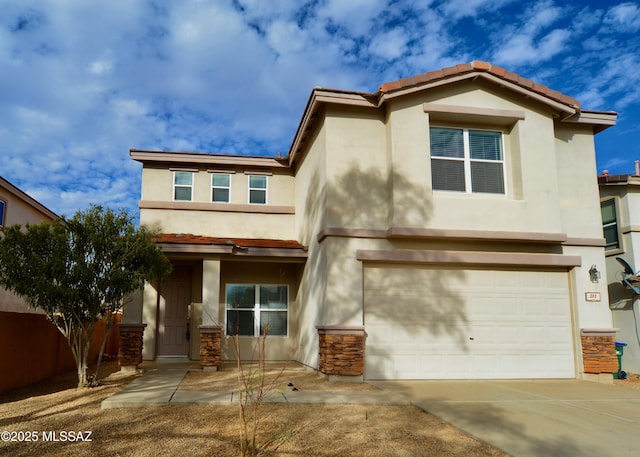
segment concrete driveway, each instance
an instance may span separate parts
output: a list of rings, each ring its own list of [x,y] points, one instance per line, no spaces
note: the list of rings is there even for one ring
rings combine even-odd
[[[591,382],[574,380],[510,380],[506,381],[374,381],[370,383],[379,387],[406,395],[413,404],[478,438],[514,456],[581,456],[640,456],[640,390]]]

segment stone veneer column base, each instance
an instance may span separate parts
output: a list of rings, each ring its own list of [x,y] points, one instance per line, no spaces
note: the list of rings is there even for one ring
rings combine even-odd
[[[143,335],[146,324],[119,323],[117,325],[120,335],[119,341],[118,360],[121,371],[136,371],[138,366],[142,361]]]
[[[581,329],[581,341],[584,370],[583,379],[601,382],[606,378],[613,380],[612,373],[618,372],[618,362],[615,347],[615,334],[620,329]]]
[[[221,346],[222,326],[218,325],[199,325],[200,333],[200,360],[203,371],[216,371],[220,369],[221,363]]]
[[[337,326],[318,326],[319,342],[319,371],[325,375],[331,380],[350,381],[362,382],[364,373],[364,354],[366,334],[363,326]]]

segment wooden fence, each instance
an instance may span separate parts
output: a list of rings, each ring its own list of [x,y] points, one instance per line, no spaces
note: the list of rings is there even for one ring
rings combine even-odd
[[[75,368],[75,362],[65,339],[52,323],[48,321],[44,315],[24,313],[0,312],[0,393],[13,389],[35,383],[52,376],[71,370]],[[96,326],[91,344],[89,360],[93,363],[97,358],[106,326],[104,322],[99,322]],[[114,324],[104,354],[117,355],[119,334],[117,328]]]

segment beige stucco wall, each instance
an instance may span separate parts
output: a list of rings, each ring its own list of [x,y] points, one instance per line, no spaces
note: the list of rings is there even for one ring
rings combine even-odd
[[[299,310],[298,360],[306,365],[317,368],[318,364],[319,341],[316,326],[322,323],[327,280],[326,278],[327,258],[324,246],[318,243],[317,234],[327,224],[326,205],[327,194],[326,177],[327,172],[326,135],[326,127],[321,124],[316,132],[304,161],[297,167],[295,184],[296,212],[295,217],[296,237],[303,245],[308,246],[308,259],[301,274],[298,294]]]
[[[153,167],[145,165],[142,172],[142,186],[141,199],[151,201],[173,201],[173,186],[174,172],[166,168]],[[290,174],[270,170],[267,176],[268,184],[267,201],[268,205],[277,205],[290,206],[294,204],[294,178]],[[226,170],[217,167],[215,171],[221,173],[228,171],[231,175],[231,181],[230,204],[248,204],[248,176],[252,174],[265,174],[264,170],[251,169],[241,170],[232,169]],[[194,173],[193,192],[192,201],[207,203],[211,202],[212,174],[205,169],[200,169]],[[177,170],[183,169],[188,170],[196,169],[189,167],[176,167]]]
[[[416,150],[410,156],[414,163],[405,163],[404,169],[419,170],[424,174],[425,197],[431,201],[431,208],[424,212],[424,219],[397,220],[398,226],[406,222],[413,226],[482,230],[531,231],[556,233],[561,231],[560,212],[555,168],[548,165],[555,162],[553,122],[549,114],[532,105],[523,98],[513,99],[485,88],[472,87],[465,84],[456,89],[449,88],[441,94],[444,98],[439,98],[435,92],[426,97],[416,96],[412,105],[407,101],[398,106],[397,110],[413,112],[414,125],[428,136],[429,125],[484,128],[501,131],[504,138],[504,150],[508,171],[505,177],[506,195],[476,194],[465,194],[454,192],[431,191],[431,166],[429,158],[428,139],[420,141],[421,150]],[[470,124],[463,119],[461,123],[432,120],[422,110],[422,102],[468,107],[523,111],[526,119],[517,121],[516,128],[490,125]],[[412,145],[400,143],[395,147],[400,150],[408,150]],[[418,181],[414,181],[411,191],[419,190]],[[400,199],[412,197],[407,194]]]
[[[161,228],[162,233],[183,233],[208,236],[236,238],[278,239],[288,240],[295,239],[295,220],[293,214],[271,214],[236,212],[196,211],[192,210],[145,209],[141,211],[140,221],[142,225],[153,228]]]
[[[268,176],[267,205],[248,205],[248,175],[255,173],[264,173],[264,171],[249,169],[236,170],[232,168],[230,199],[230,204],[216,204],[217,208],[211,203],[211,173],[203,168],[194,174],[193,195],[192,202],[173,202],[173,172],[167,168],[144,166],[142,174],[142,206],[140,220],[142,225],[158,228],[165,233],[185,233],[217,237],[295,239],[295,222],[293,212],[295,198],[294,177],[290,174],[276,170]],[[143,202],[151,202],[160,207],[145,208]],[[270,213],[270,207],[278,208]],[[175,204],[181,205],[177,210]]]
[[[556,129],[555,148],[555,161],[558,178],[559,200],[562,229],[569,237],[594,238],[603,238],[597,181],[596,158],[593,134],[589,128],[559,124]]]
[[[328,109],[325,123],[326,133],[326,170],[327,188],[326,227],[341,227],[383,229],[387,227],[388,211],[388,165],[386,155],[386,141],[384,121],[380,112],[369,109],[359,109],[349,107],[340,109]]]

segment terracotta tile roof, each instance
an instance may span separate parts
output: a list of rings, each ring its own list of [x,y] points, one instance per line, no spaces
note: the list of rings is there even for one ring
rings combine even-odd
[[[155,241],[159,243],[178,244],[216,245],[235,245],[241,247],[275,248],[286,249],[306,249],[303,245],[294,240],[255,239],[237,238],[226,238],[212,237],[189,234],[160,234],[155,237]]]
[[[383,94],[424,84],[451,77],[473,72],[485,72],[499,78],[521,86],[539,94],[566,105],[580,109],[580,102],[574,98],[540,84],[487,62],[481,61],[474,61],[467,64],[462,64],[433,71],[387,83],[381,85],[378,92]]]

